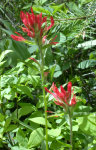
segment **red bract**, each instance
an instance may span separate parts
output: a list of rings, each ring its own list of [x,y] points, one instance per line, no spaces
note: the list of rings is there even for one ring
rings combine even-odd
[[[50,91],[45,87],[46,92],[51,93],[49,94],[53,95],[56,100],[53,102],[57,105],[59,105],[64,107],[67,106],[74,106],[76,103],[76,97],[73,92],[72,89],[72,84],[70,81],[67,86],[67,90],[66,92],[62,86],[60,86],[61,93],[60,91],[59,93],[59,91],[55,84],[53,82],[51,89],[54,91],[52,92]]]
[[[12,38],[17,41],[24,41],[25,40],[22,36],[22,35],[16,32],[14,32],[20,36],[11,35]]]
[[[50,17],[51,23],[48,27],[47,24],[47,17],[42,17],[42,13],[38,14],[40,15],[35,15],[32,8],[31,9],[31,14],[27,13],[29,12],[24,13],[23,11],[20,12],[20,16],[23,23],[25,27],[22,27],[23,32],[26,32],[29,37],[34,38],[38,41],[39,40],[41,40],[43,44],[45,43],[45,39],[46,39],[44,34],[51,28],[52,28],[54,24],[54,20],[52,16]],[[19,36],[11,35],[12,38],[17,41],[23,41],[25,40],[20,34],[16,32]],[[55,38],[54,38],[51,43],[48,44],[52,44],[54,45],[58,42],[54,42]]]
[[[34,57],[28,58],[32,60],[40,66],[39,62],[34,58],[32,58]]]

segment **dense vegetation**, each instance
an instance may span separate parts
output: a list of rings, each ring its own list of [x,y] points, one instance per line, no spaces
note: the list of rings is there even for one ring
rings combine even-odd
[[[50,44],[44,48],[46,48],[44,56],[45,61],[44,64],[44,72],[49,74],[45,75],[46,82],[44,86],[45,86],[49,89],[54,81],[58,89],[62,84],[65,89],[69,81],[72,82],[77,103],[74,107],[73,118],[72,116],[73,132],[73,150],[96,150],[96,1],[94,0],[32,0],[0,0],[0,150],[46,150],[45,133],[45,123],[44,104],[42,90],[42,79],[40,73],[40,69],[38,65],[35,61],[28,59],[31,57],[38,61],[40,64],[40,53],[38,47],[36,43],[32,38],[28,37],[26,33],[21,30],[23,24],[20,17],[20,11],[31,13],[31,6],[33,9],[35,15],[42,13],[42,17],[47,16],[47,21],[48,27],[50,24],[50,16],[53,16],[54,20],[54,24],[47,33],[47,38],[48,40],[52,39],[56,36],[55,42],[59,42],[55,45]],[[50,150],[68,150],[70,147],[70,130],[69,126],[68,115],[61,106],[55,104],[52,96],[46,93],[48,116],[47,115],[48,123],[48,144]],[[30,40],[31,42],[14,41],[11,37],[11,35],[15,35],[15,31],[19,33],[26,39]]]

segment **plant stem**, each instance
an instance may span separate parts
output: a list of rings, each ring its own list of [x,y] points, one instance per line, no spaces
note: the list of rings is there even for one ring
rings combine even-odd
[[[70,150],[74,149],[73,148],[72,137],[73,139],[72,127],[72,118],[70,113],[70,109],[69,111],[69,118],[70,130],[70,144],[71,146]]]
[[[45,126],[46,140],[46,150],[48,150],[48,133],[47,120],[47,101],[45,95],[44,82],[45,84],[44,71],[44,58],[42,50],[42,48],[39,44],[40,53],[41,61],[41,75],[42,85],[43,97],[44,101],[45,115]]]

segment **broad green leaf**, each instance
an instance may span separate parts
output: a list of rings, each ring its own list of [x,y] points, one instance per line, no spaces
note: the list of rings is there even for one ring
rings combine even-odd
[[[90,115],[82,117],[78,117],[76,120],[78,123],[79,127],[82,131],[88,135],[95,136],[96,136],[96,113],[91,113]]]
[[[90,40],[92,41],[88,41],[80,44],[79,43],[77,47],[79,48],[83,48],[86,49],[90,48],[94,46],[96,46],[96,40]]]
[[[81,4],[85,4],[93,1],[94,0],[80,0]]]
[[[29,120],[33,122],[41,125],[45,125],[45,118],[41,117],[37,117],[33,118],[29,118]],[[49,127],[51,128],[51,125],[47,120],[48,126]]]
[[[36,150],[33,148],[29,149],[22,146],[15,146],[10,148],[12,149],[10,150]]]
[[[50,150],[64,150],[64,147],[66,147],[70,148],[71,147],[70,144],[66,144],[63,142],[56,140],[58,141],[54,140],[56,141],[52,141],[50,148]]]
[[[53,61],[53,59],[52,50],[49,48],[46,53],[45,61],[46,65],[48,65],[52,63]]]
[[[92,59],[90,60],[86,60],[81,62],[77,67],[77,68],[81,69],[85,69],[90,67],[94,67],[96,64],[96,60]]]
[[[38,48],[38,46],[37,45],[33,45],[29,47],[28,50],[30,54],[34,53]]]
[[[24,10],[31,8],[32,4],[33,3],[29,3],[22,8],[22,9],[26,9]]]
[[[31,105],[33,104],[27,104],[26,102],[26,106],[23,106],[23,107],[19,109],[18,114],[19,119],[20,117],[28,114],[35,110],[35,106]]]
[[[81,106],[76,105],[75,109],[73,113],[74,118],[75,117],[80,117],[87,116],[91,113],[89,112],[93,109],[89,106],[84,106],[80,104],[79,105]]]
[[[27,124],[19,120],[17,120],[18,123],[27,129],[28,129],[32,131],[35,129],[31,126],[30,126]],[[17,118],[16,117],[16,119],[17,119]]]
[[[40,144],[44,138],[43,131],[43,129],[41,128],[37,128],[37,129],[33,131],[30,135],[28,143],[28,148],[36,147],[36,146],[40,145]]]
[[[21,129],[19,129],[16,135],[16,138],[20,146],[22,146],[26,148],[27,148],[28,139],[26,137],[24,133]]]
[[[55,78],[59,77],[62,73],[61,69],[59,65],[56,65],[56,66],[54,74],[54,78]]]
[[[29,83],[30,83],[35,87],[39,85],[40,81],[40,76],[35,75],[32,75],[28,76],[30,80]]]
[[[15,104],[13,103],[15,102],[11,102],[5,105],[5,107],[9,109],[13,108]],[[14,96],[15,96],[15,95],[14,94]]]
[[[17,89],[17,91],[23,94],[25,94],[29,96],[30,98],[34,98],[33,97],[32,95],[29,87],[21,85],[16,85]]]
[[[40,5],[44,4],[47,0],[38,0],[38,1],[40,4]],[[36,0],[36,1],[37,1],[37,0]]]
[[[80,104],[82,103],[78,104],[81,106],[76,106],[78,107],[74,110],[77,112],[89,112],[93,109],[89,106],[84,106]],[[74,113],[75,113],[75,112],[74,111]]]
[[[12,49],[13,53],[10,53],[8,56],[9,60],[8,58],[8,61],[12,62],[11,65],[16,65],[17,64],[17,60],[24,60],[30,57],[30,53],[28,51],[26,44],[22,42],[15,41],[10,39],[11,40],[7,40],[9,44],[8,47],[8,49]]]
[[[32,7],[34,11],[41,13],[42,12],[44,14],[51,15],[50,11],[49,11],[46,9],[40,6],[36,7],[37,6],[34,6]]]
[[[1,63],[0,61],[0,67],[3,66],[6,61],[2,61]]]
[[[69,69],[71,65],[69,62],[64,62],[64,66],[62,68],[63,71]]]
[[[4,117],[5,119],[4,114],[3,116],[0,112],[0,122],[4,121]]]
[[[52,137],[58,137],[60,135],[61,131],[61,129],[59,128],[55,129],[52,129],[48,130],[48,135]]]
[[[8,53],[13,52],[12,50],[7,50],[3,51],[0,55],[0,64],[2,61]]]
[[[19,150],[21,149],[17,146],[15,146],[10,148],[13,150]]]
[[[61,70],[60,66],[58,65],[56,65],[55,71],[57,71]]]
[[[6,131],[6,130],[9,126],[11,122],[11,117],[8,117],[6,120],[4,127],[4,131]]]
[[[72,131],[78,131],[79,127],[78,125],[73,125],[72,127]]]
[[[41,0],[41,3],[43,4],[48,0]]]
[[[62,71],[58,71],[54,73],[54,78],[56,78],[60,76],[61,74],[62,76]]]
[[[11,124],[6,128],[6,132],[9,132],[14,130],[18,128],[18,125],[11,125]]]
[[[54,10],[52,14],[54,15],[56,12],[60,12],[63,7],[64,7],[64,3],[56,6],[50,6],[55,9]]]

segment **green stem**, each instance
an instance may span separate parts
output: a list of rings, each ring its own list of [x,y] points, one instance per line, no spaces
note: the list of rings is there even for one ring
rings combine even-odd
[[[44,71],[44,58],[42,50],[42,48],[39,44],[40,53],[41,61],[41,75],[42,85],[43,97],[44,101],[45,115],[45,126],[46,140],[46,150],[48,150],[48,132],[47,119],[47,101],[45,95],[44,82],[45,84]]]
[[[70,113],[70,109],[69,111],[69,118],[70,130],[70,143],[71,147],[70,150],[74,149],[73,148],[72,137],[73,139],[72,127],[72,117]]]

